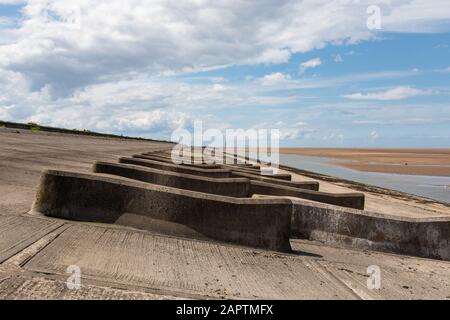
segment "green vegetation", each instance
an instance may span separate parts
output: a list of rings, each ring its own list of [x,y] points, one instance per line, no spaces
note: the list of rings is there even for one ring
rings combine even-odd
[[[4,125],[0,125],[0,129],[3,129],[7,127]]]
[[[31,131],[40,131],[41,129],[41,128],[38,124],[31,122],[28,123],[28,124],[30,128]]]

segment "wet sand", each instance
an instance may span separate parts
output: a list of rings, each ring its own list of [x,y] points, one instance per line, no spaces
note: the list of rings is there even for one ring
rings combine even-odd
[[[335,159],[335,161],[331,160],[330,163],[343,167],[360,171],[371,172],[400,174],[413,175],[438,176],[443,176],[450,177],[450,149],[362,149],[356,148],[352,149],[348,148],[337,149],[313,148],[280,148],[280,154],[293,154],[305,156],[311,156]]]

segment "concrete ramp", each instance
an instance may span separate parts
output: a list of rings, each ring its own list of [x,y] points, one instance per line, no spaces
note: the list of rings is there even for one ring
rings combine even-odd
[[[34,210],[48,216],[74,220],[107,223],[120,222],[123,215],[129,215],[122,223],[128,225],[129,220],[132,227],[137,220],[140,228],[152,230],[152,225],[156,221],[177,236],[192,236],[197,235],[214,240],[241,245],[257,247],[278,251],[287,252],[291,251],[289,241],[291,217],[291,201],[287,199],[242,199],[195,192],[137,182],[132,180],[92,174],[85,174],[50,170],[43,173],[34,205]]]

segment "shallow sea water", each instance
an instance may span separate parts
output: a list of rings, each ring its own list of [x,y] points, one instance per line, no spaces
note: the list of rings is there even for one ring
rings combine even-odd
[[[450,177],[423,176],[379,173],[363,172],[337,166],[326,162],[337,161],[333,159],[318,157],[310,157],[298,155],[292,155],[280,154],[279,157],[281,164],[296,168],[332,176],[363,183],[391,189],[426,197],[440,201],[450,203]]]

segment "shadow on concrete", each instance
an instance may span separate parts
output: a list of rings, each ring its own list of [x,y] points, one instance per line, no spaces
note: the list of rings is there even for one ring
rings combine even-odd
[[[318,254],[313,253],[299,250],[292,250],[292,254],[300,256],[312,257],[319,258],[323,258],[323,256]]]

